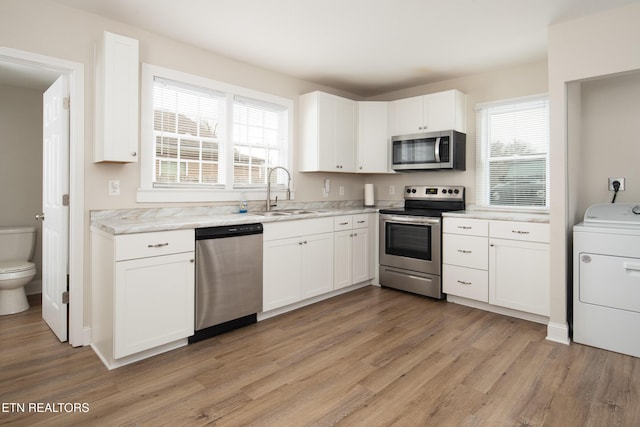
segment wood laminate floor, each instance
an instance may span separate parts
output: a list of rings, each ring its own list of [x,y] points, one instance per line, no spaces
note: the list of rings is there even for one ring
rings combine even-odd
[[[328,426],[640,426],[640,359],[576,344],[566,346],[545,340],[546,326],[387,289],[368,287],[113,371],[107,371],[90,348],[74,348],[58,342],[41,319],[39,305],[21,314],[0,317],[0,424],[25,425],[113,425]],[[67,413],[73,403],[84,404],[77,413]]]

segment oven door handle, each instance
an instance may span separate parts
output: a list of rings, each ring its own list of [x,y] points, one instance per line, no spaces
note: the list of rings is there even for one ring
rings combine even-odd
[[[440,224],[440,218],[428,217],[405,216],[393,215],[386,215],[382,214],[384,215],[380,215],[380,219],[389,222],[394,222],[410,224]]]

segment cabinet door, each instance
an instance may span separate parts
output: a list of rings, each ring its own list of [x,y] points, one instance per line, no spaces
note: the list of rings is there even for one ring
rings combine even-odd
[[[138,56],[138,41],[124,36],[105,32],[96,60],[96,115],[94,161],[99,162],[105,161],[114,162],[137,162],[138,138],[139,61]]]
[[[426,130],[430,132],[450,130],[455,128],[455,95],[454,91],[445,91],[427,95],[425,97],[425,118]]]
[[[334,233],[334,289],[339,289],[348,286],[352,284],[352,237],[353,233],[351,229]]]
[[[370,236],[368,228],[353,229],[352,246],[352,283],[359,283],[370,279],[370,252],[369,248],[370,244]]]
[[[391,173],[388,160],[390,148],[388,134],[388,102],[358,102],[358,109],[357,168],[356,172],[363,173]]]
[[[302,239],[295,236],[294,238],[275,240],[264,242],[263,249],[263,309],[266,311],[284,306],[302,300],[302,289],[301,285],[302,273]]]
[[[336,103],[336,134],[333,143],[333,147],[335,159],[336,171],[341,172],[356,172],[356,161],[355,161],[357,141],[357,102],[339,97]],[[328,144],[331,143],[328,141],[322,141]]]
[[[489,258],[489,303],[531,313],[547,316],[549,315],[549,263],[549,245],[545,243],[526,242],[502,239],[490,239]]]
[[[115,327],[114,336],[114,358],[119,358],[194,335],[194,252],[177,254],[116,262],[116,270],[114,304]]]
[[[326,233],[303,237],[302,276],[302,292],[303,298],[307,298],[329,292],[333,289],[334,233]],[[284,260],[287,264],[291,264],[291,260]]]
[[[391,104],[393,118],[392,123],[393,130],[392,131],[393,135],[400,135],[417,133],[423,131],[424,117],[423,96],[419,96],[393,101]]]

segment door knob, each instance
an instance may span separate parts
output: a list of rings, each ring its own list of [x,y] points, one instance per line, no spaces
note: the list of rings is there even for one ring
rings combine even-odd
[[[35,215],[35,219],[39,221],[44,221],[45,217],[44,213],[40,213],[40,214]]]

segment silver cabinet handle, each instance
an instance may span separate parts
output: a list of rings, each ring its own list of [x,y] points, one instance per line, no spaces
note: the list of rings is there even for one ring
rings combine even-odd
[[[136,155],[137,157],[137,152],[131,152],[131,156],[135,157]]]
[[[35,215],[35,219],[38,221],[44,221],[45,217],[45,214],[44,213],[40,213],[40,214]]]
[[[348,225],[348,222],[342,222],[344,223],[339,223],[339,225]]]
[[[148,248],[155,248],[164,247],[169,245],[168,241],[167,243],[150,244],[149,243]]]
[[[194,263],[195,261],[195,259],[190,259],[190,261],[189,259],[190,263]]]
[[[457,226],[457,228],[467,230],[472,229],[472,227],[470,226],[459,226],[461,225]]]
[[[367,222],[364,220],[360,220],[356,222],[359,224],[361,224]]]
[[[460,281],[462,280],[457,280],[457,282],[463,285],[472,285],[472,282]]]
[[[473,252],[470,250],[466,250],[458,249],[457,251],[464,254],[469,254]]]
[[[512,229],[512,233],[519,234],[530,234],[530,232],[529,231],[513,230]]]

